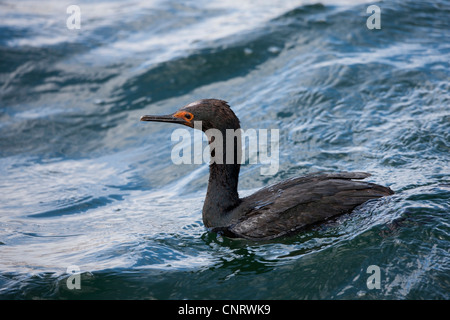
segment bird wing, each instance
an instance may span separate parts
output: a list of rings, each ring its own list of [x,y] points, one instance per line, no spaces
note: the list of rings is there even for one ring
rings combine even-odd
[[[271,239],[297,230],[308,225],[325,220],[333,216],[351,211],[355,207],[371,199],[382,197],[393,193],[391,189],[376,184],[351,180],[355,179],[363,179],[371,175],[367,173],[357,172],[345,172],[333,174],[315,174],[287,180],[277,184],[263,188],[251,196],[242,199],[242,204],[245,214],[228,229],[233,233],[241,237],[256,239]]]

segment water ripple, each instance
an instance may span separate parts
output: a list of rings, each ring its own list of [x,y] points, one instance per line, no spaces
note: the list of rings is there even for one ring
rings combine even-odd
[[[448,6],[446,1],[422,2],[407,0],[375,3],[382,9],[382,30],[367,30],[367,1],[261,1],[256,5],[251,1],[192,1],[184,3],[134,0],[127,2],[96,1],[82,4],[82,30],[69,30],[59,23],[67,18],[65,5],[55,0],[40,6],[31,1],[3,1],[0,5],[0,194],[0,297],[7,299],[87,299],[92,298],[189,299],[449,299],[449,244],[450,238],[449,203],[449,65]],[[239,191],[242,197],[270,183],[316,171],[371,171],[370,181],[390,186],[396,192],[395,196],[366,203],[353,212],[276,241],[264,242],[230,239],[206,231],[200,218],[208,179],[208,164],[177,166],[170,161],[172,126],[141,124],[138,119],[143,113],[168,113],[189,102],[206,97],[227,99],[240,119],[242,128],[278,128],[280,132],[280,171],[273,176],[260,176],[257,165],[242,165]],[[369,290],[366,283],[368,266],[378,265],[383,275],[380,290]],[[76,292],[67,288],[67,266],[80,266],[82,290]]]

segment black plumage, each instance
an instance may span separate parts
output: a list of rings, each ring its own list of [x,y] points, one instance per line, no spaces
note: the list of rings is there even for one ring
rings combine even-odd
[[[162,116],[142,116],[141,121],[152,121],[176,123],[194,127],[194,121],[201,121],[203,130],[206,134],[210,143],[215,139],[210,129],[215,129],[221,131],[223,138],[223,162],[215,161],[210,164],[210,174],[207,192],[203,208],[203,221],[206,227],[233,237],[239,237],[257,240],[276,238],[296,231],[306,226],[320,222],[337,215],[350,212],[357,206],[369,200],[393,194],[390,188],[371,183],[356,181],[370,176],[370,174],[361,172],[351,172],[315,174],[289,179],[264,188],[245,198],[240,198],[238,194],[238,182],[240,166],[238,159],[240,144],[233,140],[234,161],[230,163],[226,161],[226,137],[226,129],[240,129],[239,120],[225,101],[214,99],[204,99],[189,104],[173,114]]]

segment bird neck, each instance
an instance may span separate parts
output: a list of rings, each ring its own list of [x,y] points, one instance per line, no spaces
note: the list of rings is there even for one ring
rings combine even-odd
[[[234,149],[233,161],[227,161],[227,138],[225,132],[222,133],[223,143],[222,148],[223,152],[222,157],[218,158],[216,148],[213,149],[211,138],[209,136],[211,154],[210,173],[206,197],[203,208],[203,220],[206,227],[219,227],[227,223],[227,213],[239,205],[240,201],[238,193],[238,183],[240,167],[240,161],[238,161],[241,151],[240,136],[236,136],[232,138],[228,137],[229,143],[233,143],[232,148],[228,147],[228,152]],[[222,161],[217,160],[222,159]]]

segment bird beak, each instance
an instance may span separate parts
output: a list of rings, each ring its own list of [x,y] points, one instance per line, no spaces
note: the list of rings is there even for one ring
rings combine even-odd
[[[146,121],[161,122],[172,123],[185,124],[186,126],[187,122],[183,119],[178,117],[174,117],[174,115],[145,115],[140,118],[140,121]]]

